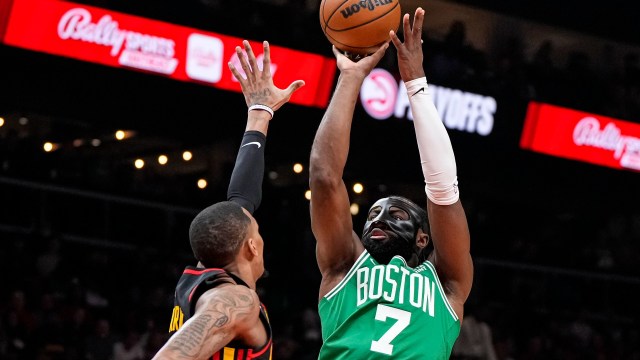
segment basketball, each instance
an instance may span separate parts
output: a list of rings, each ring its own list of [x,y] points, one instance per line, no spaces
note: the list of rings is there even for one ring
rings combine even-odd
[[[327,39],[341,51],[363,56],[375,52],[379,46],[388,40],[390,30],[397,31],[401,18],[401,8],[398,0],[321,0],[319,13],[322,29]]]

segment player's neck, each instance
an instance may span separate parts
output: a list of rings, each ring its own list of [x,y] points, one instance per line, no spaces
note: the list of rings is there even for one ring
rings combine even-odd
[[[224,267],[225,271],[232,274],[237,277],[245,283],[250,289],[256,290],[256,278],[253,273],[249,265],[242,266],[241,264],[231,264]]]

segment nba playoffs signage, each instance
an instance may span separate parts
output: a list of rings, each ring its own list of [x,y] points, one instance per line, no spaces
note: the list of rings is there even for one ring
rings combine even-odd
[[[626,169],[640,171],[640,124],[633,123],[542,103],[532,102],[529,105],[520,144],[522,148],[554,156],[591,163],[618,169]]]
[[[0,16],[0,35],[4,34],[2,41],[9,45],[109,66],[125,68],[163,76],[182,81],[195,82],[225,90],[240,91],[240,87],[227,66],[228,62],[238,63],[235,47],[241,44],[241,39],[129,15],[95,7],[55,0],[15,0],[9,9],[4,1]],[[304,79],[307,85],[294,94],[291,101],[300,105],[324,107],[328,102],[335,72],[335,59],[280,47],[271,46],[272,72],[276,85],[285,86],[296,79]],[[258,55],[263,47],[260,42],[252,42],[252,46]],[[4,17],[5,27],[1,26]],[[262,54],[257,60],[262,61]]]
[[[446,127],[450,129],[473,133],[484,136],[490,135],[494,126],[494,115],[497,109],[497,101],[491,97],[438,86],[429,83],[429,88],[436,107]],[[365,111],[373,118],[379,120],[385,120],[391,117],[413,119],[405,86],[402,81],[398,82],[389,72],[383,69],[378,68],[373,70],[363,83],[360,94],[361,103]]]

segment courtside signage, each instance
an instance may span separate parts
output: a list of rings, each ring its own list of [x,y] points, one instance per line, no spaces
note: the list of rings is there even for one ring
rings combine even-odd
[[[549,155],[596,164],[613,168],[640,171],[640,125],[616,119],[537,102],[530,102],[528,108],[520,144],[521,148]]]
[[[483,136],[491,135],[494,125],[494,116],[497,109],[497,102],[493,97],[481,95],[429,84],[429,88],[435,105],[445,126],[450,129],[473,133]],[[402,81],[398,82],[387,70],[376,68],[367,77],[363,83],[360,93],[360,101],[367,114],[377,120],[386,120],[392,117],[413,120],[406,88]]]
[[[14,0],[10,10],[2,41],[8,45],[104,65],[145,72],[182,81],[195,82],[221,89],[240,92],[241,88],[228,68],[227,62],[239,63],[234,48],[241,44],[242,39],[204,31],[76,3],[54,0]],[[283,87],[295,80],[302,79],[307,84],[293,95],[291,102],[307,106],[322,107],[327,106],[335,72],[335,59],[276,46],[271,46],[272,72],[276,85]],[[261,60],[262,42],[251,42],[253,49]]]

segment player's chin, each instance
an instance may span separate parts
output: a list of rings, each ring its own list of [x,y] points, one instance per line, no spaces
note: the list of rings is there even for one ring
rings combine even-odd
[[[258,278],[267,278],[269,274],[268,275],[268,271],[264,268],[264,265],[261,270],[261,272]]]

